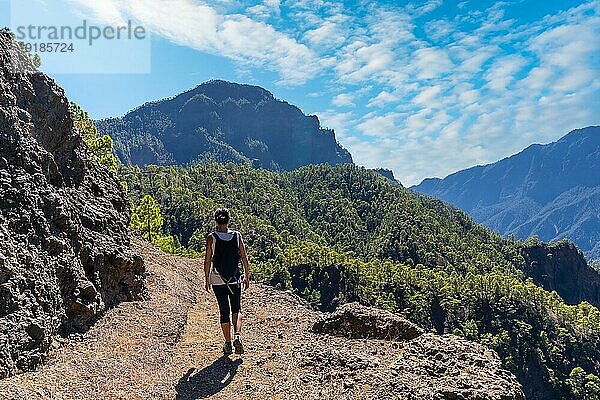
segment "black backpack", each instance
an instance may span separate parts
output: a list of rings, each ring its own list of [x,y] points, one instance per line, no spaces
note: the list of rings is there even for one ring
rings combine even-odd
[[[233,236],[231,240],[223,240],[215,233],[212,234],[215,244],[212,259],[214,269],[218,273],[225,283],[236,283],[241,275],[239,264],[241,258],[238,245],[238,233],[233,231]]]

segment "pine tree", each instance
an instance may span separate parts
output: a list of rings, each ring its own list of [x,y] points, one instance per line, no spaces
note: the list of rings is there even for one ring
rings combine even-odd
[[[117,173],[117,160],[113,152],[113,141],[111,137],[107,135],[100,135],[98,129],[85,111],[75,103],[71,102],[69,108],[74,121],[74,125],[82,136],[88,148],[88,152],[99,164],[103,165],[113,172]]]
[[[131,218],[131,225],[142,233],[142,236],[147,239],[152,243],[154,238],[160,237],[162,233],[163,217],[159,205],[151,195],[145,195],[134,211]]]

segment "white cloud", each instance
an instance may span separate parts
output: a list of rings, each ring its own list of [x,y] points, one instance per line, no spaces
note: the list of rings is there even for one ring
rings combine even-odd
[[[544,77],[547,81],[552,77],[552,82],[547,82],[552,89],[566,92],[579,90],[598,78],[600,74],[600,66],[590,67],[600,52],[600,16],[596,15],[573,24],[563,25],[547,30],[533,38],[530,42],[530,48],[538,57],[540,61],[540,67],[531,72],[527,82],[531,85],[539,85]]]
[[[264,0],[264,3],[265,5],[274,9],[279,13],[280,4],[280,0]]]
[[[93,16],[105,22],[119,22],[116,18],[132,18],[139,21],[152,33],[165,37],[175,43],[187,46],[210,53],[222,55],[241,63],[278,71],[284,83],[301,84],[314,77],[330,60],[321,60],[310,48],[284,33],[278,31],[270,25],[239,14],[220,15],[215,8],[189,0],[105,0],[101,2],[93,0],[74,0],[77,4],[86,6]],[[278,2],[269,1],[264,3],[273,6]]]
[[[385,106],[389,103],[393,103],[398,101],[399,97],[398,96],[394,94],[384,90],[385,91],[381,91],[378,95],[368,101],[367,107],[376,107],[374,106],[381,107]]]
[[[391,113],[381,116],[367,116],[364,121],[357,125],[358,130],[366,135],[380,138],[387,137],[392,137],[396,135],[398,130],[396,122],[402,115],[398,113]]]
[[[333,98],[332,103],[332,104],[336,106],[341,107],[356,106],[353,102],[353,96],[350,94],[343,93],[338,95]]]
[[[394,55],[389,47],[381,43],[370,45],[360,41],[356,41],[345,47],[345,53],[336,68],[342,81],[353,82],[359,82],[379,72],[386,70],[394,60]]]
[[[444,49],[436,47],[428,47],[416,50],[413,55],[415,60],[413,66],[416,70],[416,76],[420,79],[426,79],[437,78],[444,74],[450,73],[454,66],[447,53]]]
[[[280,16],[280,0],[264,0],[262,4],[258,4],[247,8],[247,12],[262,20],[265,20],[273,16]]]
[[[456,31],[455,25],[449,21],[445,20],[434,20],[426,23],[425,26],[425,31],[429,38],[435,41],[450,40],[452,36]]]
[[[435,112],[429,108],[425,108],[409,116],[406,121],[407,133],[409,137],[423,137],[427,134],[435,133],[446,126],[447,123],[450,122],[450,117],[445,110]]]
[[[416,5],[412,3],[408,5],[407,10],[412,14],[416,16],[421,16],[425,14],[429,13],[433,11],[443,4],[443,0],[430,0],[420,5]]]
[[[87,0],[70,0],[70,2],[77,6],[77,5],[86,7],[91,13],[93,18],[98,20],[102,23],[111,24],[122,24],[125,20],[121,11],[118,2],[113,0],[101,1],[96,2]]]
[[[488,61],[492,59],[501,51],[498,46],[490,45],[484,45],[475,37],[463,37],[458,44],[450,47],[449,51],[454,58],[459,62],[455,69],[459,72],[463,72],[471,74],[475,74],[481,72]]]
[[[318,113],[323,125],[334,128],[343,145],[351,151],[356,162],[371,167],[383,166],[391,169],[406,184],[413,184],[428,176],[441,176],[477,163],[491,162],[520,150],[530,143],[554,140],[571,129],[598,123],[597,111],[600,107],[600,1],[593,0],[535,21],[520,22],[506,17],[519,4],[498,2],[484,11],[479,2],[465,1],[456,6],[456,18],[431,20],[430,12],[441,5],[441,1],[403,3],[353,2],[314,0],[254,0],[250,6],[238,1],[224,0],[214,3],[191,0],[103,0],[70,0],[86,6],[90,14],[101,20],[114,21],[130,18],[138,19],[153,32],[179,44],[232,59],[240,66],[249,70],[255,67],[276,72],[284,83],[303,84],[318,76],[317,85],[307,86],[308,98],[322,96],[315,103],[331,102],[331,108]],[[357,99],[368,94],[370,98],[363,109]]]
[[[596,40],[600,29],[600,17],[590,19],[586,24],[564,25],[544,32],[531,41],[531,49],[536,52],[542,61],[548,63],[561,67],[569,67],[576,63],[580,63],[600,50],[600,43]]]
[[[461,104],[465,106],[473,103],[479,100],[480,98],[480,94],[478,90],[470,89],[472,90],[466,90],[462,91],[458,94],[458,98],[461,103]]]
[[[600,68],[598,56],[600,52],[600,2],[594,1],[574,8],[526,25],[516,26],[515,21],[503,19],[507,4],[498,3],[491,9],[489,17],[483,13],[471,13],[469,23],[480,23],[482,28],[463,32],[453,22],[433,23],[428,27],[431,40],[452,41],[443,48],[426,42],[415,41],[416,48],[408,52],[397,51],[387,70],[368,78],[372,82],[391,86],[397,99],[383,103],[380,113],[368,113],[357,127],[357,132],[366,135],[353,137],[352,142],[356,148],[367,149],[355,160],[369,166],[383,166],[391,169],[405,184],[413,184],[428,176],[444,176],[459,169],[482,163],[492,162],[521,150],[533,142],[549,142],[576,128],[598,123],[597,112],[600,107]],[[378,105],[379,95],[369,101],[369,106]],[[497,30],[510,29],[510,33],[498,36]],[[390,104],[394,106],[403,113],[390,113]],[[390,92],[382,89],[383,96]]]
[[[367,29],[369,37],[380,43],[383,43],[389,46],[405,43],[415,40],[415,36],[413,32],[415,24],[409,15],[397,9],[393,11],[377,10],[368,20],[368,25]]]
[[[344,21],[337,21],[329,19],[322,22],[319,27],[307,31],[304,35],[304,39],[312,45],[325,49],[334,49],[343,45],[346,40],[345,33],[343,26]]]
[[[348,136],[347,135],[350,128],[353,123],[353,116],[351,112],[340,113],[334,110],[328,110],[324,111],[314,112],[315,116],[317,114],[323,128],[335,129],[336,139],[339,140],[346,140]]]
[[[500,91],[506,90],[509,85],[516,80],[516,76],[521,69],[527,65],[527,61],[524,57],[517,55],[508,55],[495,60],[493,64],[485,75],[485,78],[488,82],[486,86],[493,90]]]
[[[413,103],[421,105],[425,105],[429,104],[435,100],[442,90],[441,86],[437,85],[436,86],[432,86],[424,89],[414,98]]]
[[[533,67],[525,79],[521,80],[520,84],[524,86],[528,89],[532,91],[537,92],[542,90],[550,86],[551,79],[555,76],[552,68],[546,67]]]

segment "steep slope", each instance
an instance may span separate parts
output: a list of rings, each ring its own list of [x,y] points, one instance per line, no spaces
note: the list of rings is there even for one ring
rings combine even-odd
[[[443,179],[426,179],[419,185],[412,187],[416,191],[437,197],[449,202],[468,212],[475,220],[504,235],[512,234],[522,239],[535,235],[546,241],[569,238],[591,258],[599,258],[600,228],[600,126],[592,126],[582,129],[574,130],[556,142],[545,145],[533,145],[517,154],[492,164],[470,168],[453,174]]]
[[[281,398],[290,399],[360,399],[391,398],[406,399],[523,400],[524,395],[514,376],[502,368],[497,355],[485,347],[451,335],[424,334],[417,330],[400,334],[393,327],[410,324],[396,316],[351,304],[332,316],[316,312],[296,296],[261,285],[253,285],[243,298],[245,322],[244,334],[247,352],[244,356],[223,357],[214,296],[201,290],[198,261],[168,256],[145,243],[137,242],[138,249],[144,256],[150,274],[148,280],[149,300],[133,303],[124,303],[112,310],[79,341],[68,341],[52,355],[50,362],[36,372],[24,374],[0,381],[0,393],[10,398],[63,399],[171,399],[228,398],[251,399]],[[382,340],[388,332],[396,332],[392,340]],[[328,329],[338,322],[344,328]],[[373,326],[379,326],[381,331],[372,331]],[[327,331],[340,336],[328,336]]]
[[[268,91],[259,87],[215,80],[202,84],[194,89],[170,99],[145,104],[122,117],[103,120],[96,122],[100,131],[111,136],[115,141],[117,156],[128,165],[171,164],[185,165],[200,160],[210,160],[244,162],[250,161],[265,168],[290,170],[300,166],[315,163],[326,163],[335,164],[353,162],[350,154],[337,143],[333,130],[321,128],[318,117],[304,115],[300,109],[283,101],[278,100]]]
[[[138,297],[142,290],[143,263],[140,257],[130,250],[128,232],[129,206],[117,177],[88,157],[81,137],[74,127],[63,92],[50,78],[35,69],[7,30],[0,30],[0,377],[33,368],[46,356],[54,336],[87,329],[108,307]]]

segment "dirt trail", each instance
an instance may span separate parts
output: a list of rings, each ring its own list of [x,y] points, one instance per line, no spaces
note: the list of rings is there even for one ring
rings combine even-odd
[[[201,261],[169,256],[142,242],[136,242],[137,249],[145,258],[149,274],[147,281],[149,300],[122,304],[111,310],[80,339],[62,340],[52,352],[48,361],[35,372],[25,373],[0,381],[0,398],[15,399],[159,399],[237,398],[246,399],[280,398],[340,398],[340,391],[351,397],[351,383],[332,377],[318,385],[306,385],[322,379],[304,365],[307,355],[316,348],[348,345],[348,341],[314,334],[307,331],[319,315],[294,296],[263,285],[254,285],[243,294],[244,336],[247,353],[242,356],[221,357],[222,341],[219,330],[216,304],[213,294],[202,291],[202,280],[198,275]],[[391,344],[381,342],[392,351]]]
[[[296,296],[270,287],[256,284],[243,294],[242,304],[244,319],[243,335],[247,352],[242,356],[223,357],[217,307],[213,294],[204,292],[200,275],[201,261],[169,256],[141,241],[136,241],[136,250],[144,256],[149,274],[147,278],[148,300],[123,304],[111,310],[85,334],[77,339],[62,340],[51,353],[48,361],[36,371],[22,374],[0,381],[0,399],[165,399],[192,400],[205,398],[224,399],[337,399],[394,398],[407,400],[453,398],[503,400],[522,399],[520,388],[507,371],[499,371],[499,360],[490,359],[489,350],[471,343],[427,334],[409,342],[392,342],[369,339],[356,340],[312,333],[309,329],[321,315]],[[455,361],[457,351],[461,353],[462,363]]]

